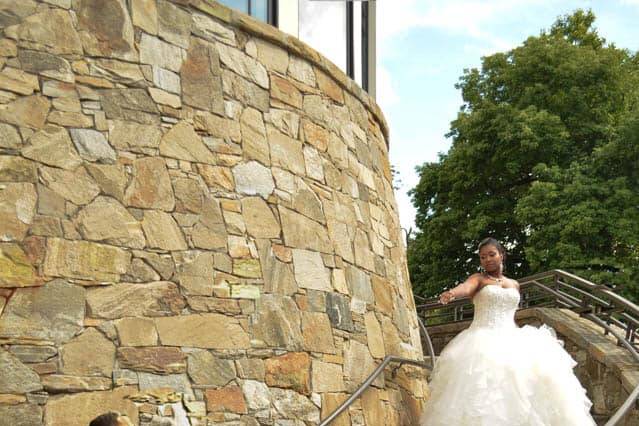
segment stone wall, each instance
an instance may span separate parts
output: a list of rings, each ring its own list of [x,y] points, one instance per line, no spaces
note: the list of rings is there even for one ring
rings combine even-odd
[[[96,415],[111,409],[127,413],[136,425],[162,425],[170,418],[180,425],[314,425],[351,393],[386,354],[421,359],[421,348],[388,162],[386,125],[377,105],[335,66],[299,40],[208,0],[0,0],[0,419],[0,425],[85,425]],[[384,377],[335,424],[381,425],[414,424],[426,390],[422,372],[406,367]]]
[[[607,420],[612,416],[639,383],[639,364],[626,349],[616,345],[616,339],[609,335],[605,336],[601,327],[567,309],[532,308],[517,311],[516,321],[519,326],[527,324],[538,327],[542,324],[546,324],[554,328],[558,338],[564,343],[564,347],[577,363],[574,371],[593,403],[592,413],[596,420]],[[445,324],[429,327],[428,331],[436,354],[440,353],[447,343],[459,333],[470,325],[470,320],[451,324]],[[619,424],[623,426],[633,426],[639,424],[639,411],[636,405]]]

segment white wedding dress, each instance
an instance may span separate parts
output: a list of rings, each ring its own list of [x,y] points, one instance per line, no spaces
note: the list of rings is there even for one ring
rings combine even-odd
[[[456,336],[445,346],[435,363],[429,383],[431,394],[425,405],[421,421],[421,426],[590,426],[597,425],[589,413],[592,403],[572,370],[577,363],[563,347],[552,328],[544,325],[538,328],[530,325],[518,326],[513,319],[521,297],[517,288],[506,288],[491,284],[481,289],[473,298],[475,313],[471,325]]]

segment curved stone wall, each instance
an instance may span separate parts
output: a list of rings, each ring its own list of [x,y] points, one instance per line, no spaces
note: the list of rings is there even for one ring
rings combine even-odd
[[[346,398],[386,354],[422,359],[420,342],[388,162],[386,124],[376,104],[341,71],[299,40],[209,0],[26,0],[6,1],[0,1],[0,268],[0,418],[12,425],[86,425],[93,416],[111,409],[127,413],[136,424],[162,424],[163,418],[173,418],[176,424],[313,425]],[[379,381],[337,424],[414,424],[426,389],[421,372],[405,367]]]

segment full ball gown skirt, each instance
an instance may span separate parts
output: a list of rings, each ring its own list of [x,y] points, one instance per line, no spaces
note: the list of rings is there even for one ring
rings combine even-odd
[[[456,336],[444,347],[434,365],[429,384],[431,394],[425,405],[421,421],[421,426],[591,426],[596,425],[589,412],[592,404],[573,371],[576,362],[565,349],[552,328],[544,325],[538,328],[530,325],[518,326],[513,319],[520,300],[519,290],[512,288],[503,288],[498,285],[488,285],[480,290],[473,298],[475,313],[471,325]]]

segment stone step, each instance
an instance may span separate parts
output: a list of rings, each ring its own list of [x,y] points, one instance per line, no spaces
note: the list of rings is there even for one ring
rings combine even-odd
[[[593,418],[598,426],[603,426],[607,422],[609,418],[608,416],[594,415],[593,414]]]

